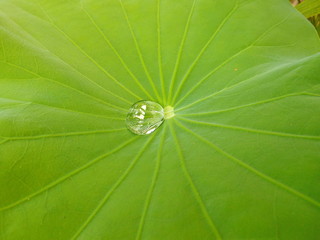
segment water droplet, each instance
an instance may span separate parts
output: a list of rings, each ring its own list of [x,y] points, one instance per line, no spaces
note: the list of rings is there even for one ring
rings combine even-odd
[[[127,128],[132,132],[138,135],[147,135],[155,131],[163,122],[165,118],[164,110],[162,106],[155,102],[143,100],[137,102],[131,106],[127,115],[126,122]]]

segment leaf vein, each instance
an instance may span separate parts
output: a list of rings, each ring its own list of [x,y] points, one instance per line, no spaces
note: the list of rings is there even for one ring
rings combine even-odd
[[[284,22],[288,19],[288,16],[281,21],[273,25],[268,29],[261,34],[250,44],[246,47],[236,53],[230,57],[228,58],[203,77],[200,81],[197,82],[194,87],[189,90],[180,100],[175,103],[177,105],[179,104],[194,91],[206,80],[214,73],[220,69],[225,65],[235,58],[240,55],[247,50],[253,47],[254,47],[255,44],[268,33],[273,30],[276,26],[278,26]],[[175,99],[178,97],[179,93],[177,92]],[[241,83],[240,81],[239,85]]]
[[[197,116],[201,115],[214,114],[231,111],[240,109],[248,107],[255,106],[266,103],[269,103],[280,100],[290,97],[296,96],[307,95],[303,93],[290,93],[292,94],[287,94],[280,96],[267,99],[260,101],[242,105],[239,105],[234,107],[218,110],[210,112],[203,112],[187,114],[178,114],[181,116],[192,116],[196,115]],[[176,112],[178,112],[182,110],[182,108],[176,110]],[[184,107],[183,109],[185,109]]]
[[[149,207],[151,203],[152,197],[158,177],[161,165],[161,154],[163,150],[164,141],[165,137],[165,130],[164,128],[160,144],[158,151],[156,164],[154,172],[150,186],[145,203],[140,221],[136,237],[136,240],[137,240],[141,239],[143,231],[143,228],[145,224],[145,220],[148,213]]]
[[[207,49],[209,45],[210,45],[217,35],[221,30],[225,24],[230,18],[233,14],[238,8],[238,2],[237,2],[230,12],[227,15],[221,22],[216,30],[215,30],[210,38],[201,50],[198,55],[192,63],[181,81],[177,89],[175,96],[174,96],[172,101],[175,102],[176,99],[180,93],[181,90],[185,82],[196,65],[199,60],[205,52]]]
[[[0,136],[1,138],[5,138],[6,140],[6,141],[25,140],[31,140],[47,138],[61,137],[74,136],[86,135],[93,134],[98,134],[109,133],[127,130],[126,128],[119,128],[121,129],[102,130],[89,131],[79,132],[69,132],[52,134],[42,135],[25,136],[17,137],[10,137]]]
[[[122,1],[123,0],[119,0],[122,10],[129,28],[133,41],[141,63],[146,75],[149,82],[159,102],[161,99],[153,81],[151,77],[148,69],[146,65],[143,57],[141,51],[140,47],[137,40],[131,24],[129,19],[128,14]]]
[[[16,22],[8,16],[6,17],[11,20],[14,24],[14,25],[19,27],[19,31],[23,31],[24,32],[34,40],[45,50],[49,53],[56,57],[56,58],[64,64],[66,65],[85,78],[92,84],[101,89],[105,92],[113,96],[126,103],[132,104],[129,101],[114,93],[113,93],[102,86],[81,72],[69,63],[64,60],[56,54],[50,50],[42,43],[32,35],[28,32]],[[68,85],[65,85],[81,92],[83,92],[79,90],[72,87]],[[95,98],[95,97],[91,95],[88,96],[91,96]],[[26,12],[23,8],[22,10]],[[44,21],[44,20],[40,18],[40,19]],[[29,12],[26,13],[30,14]]]
[[[67,39],[68,39],[71,44],[75,47],[85,56],[99,69],[110,79],[120,87],[127,92],[133,96],[138,99],[140,99],[142,98],[134,93],[120,82],[113,76],[103,67],[95,60],[85,51],[80,47],[78,43],[77,43],[67,34],[56,24],[41,6],[40,7],[44,13],[48,18],[52,26],[59,32]]]
[[[270,131],[258,129],[254,129],[250,128],[237,126],[233,125],[227,125],[223,124],[211,123],[193,120],[181,117],[178,118],[181,119],[181,120],[195,124],[205,125],[210,126],[224,128],[229,129],[242,131],[255,133],[268,135],[272,135],[280,137],[287,137],[298,138],[314,140],[320,140],[320,136],[307,135],[295,134],[283,132],[275,131]]]
[[[116,49],[110,41],[108,37],[106,35],[98,25],[96,22],[86,9],[82,6],[82,9],[84,12],[88,17],[91,22],[95,27],[104,40],[107,44],[112,50],[115,54],[125,69],[133,79],[138,86],[150,99],[154,101],[153,97],[149,94],[149,93],[143,86],[127,65],[124,60]]]
[[[176,80],[176,77],[180,63],[183,50],[187,36],[190,26],[190,24],[194,10],[196,3],[197,0],[193,0],[193,2],[190,10],[189,15],[187,19],[184,31],[179,48],[179,49],[176,61],[173,72],[172,77],[170,83],[168,98],[167,102],[170,102],[174,84]]]
[[[180,164],[184,174],[191,188],[195,198],[199,205],[200,209],[212,231],[216,237],[216,238],[221,240],[222,239],[220,234],[211,217],[209,214],[207,209],[202,198],[193,181],[192,177],[191,177],[186,165],[184,156],[181,148],[180,143],[175,132],[173,128],[172,123],[170,123],[171,125],[170,126],[173,137],[176,143],[176,146],[180,161]]]
[[[186,127],[184,126],[180,123],[177,124],[184,130],[193,135],[200,140],[210,146],[216,151],[225,156],[237,164],[243,167],[249,171],[260,177],[264,179],[268,182],[273,184],[283,189],[300,198],[308,202],[317,207],[320,207],[320,203],[314,199],[292,188],[265,174],[261,172],[255,168],[247,164],[241,160],[228,153],[221,148],[201,136],[190,130]]]
[[[15,207],[44,192],[58,185],[63,182],[67,179],[79,173],[93,165],[101,160],[118,151],[122,149],[128,145],[132,142],[138,138],[136,137],[135,137],[126,142],[120,146],[107,153],[101,155],[101,156],[94,159],[85,164],[81,167],[71,172],[64,176],[49,184],[37,191],[17,201],[6,206],[0,208],[0,212],[10,209],[14,208]]]
[[[90,98],[107,106],[112,110],[116,111],[120,110],[123,111],[127,111],[127,109],[108,103],[102,100],[91,95],[81,91],[68,85],[62,83],[56,80],[49,78],[43,76],[24,67],[17,65],[13,63],[7,62],[1,62],[3,63],[11,66],[22,70],[31,74],[34,76],[35,76],[46,81],[48,81],[59,85],[77,92]],[[115,110],[116,109],[118,110]]]
[[[141,150],[131,162],[127,169],[126,170],[117,181],[113,186],[106,194],[97,206],[75,234],[71,239],[72,240],[76,239],[88,226],[106,203],[119,186],[124,182],[126,178],[133,169],[136,164],[141,157],[146,148],[150,143],[153,139],[155,135],[151,136],[153,137],[150,137],[144,146]]]

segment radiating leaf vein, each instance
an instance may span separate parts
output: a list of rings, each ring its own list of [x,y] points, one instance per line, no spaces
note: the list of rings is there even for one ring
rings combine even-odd
[[[222,239],[220,234],[211,217],[208,212],[207,207],[206,207],[202,198],[194,183],[186,166],[184,155],[183,155],[179,140],[178,139],[174,130],[171,121],[170,126],[172,134],[172,135],[175,141],[177,150],[180,160],[180,164],[184,174],[189,184],[196,199],[205,218],[212,231],[216,237],[218,239]]]
[[[260,101],[242,105],[234,106],[236,107],[227,108],[219,110],[208,112],[204,112],[185,114],[178,114],[181,116],[191,116],[208,115],[226,112],[232,111],[244,108],[255,106],[262,104],[278,101],[289,97],[300,96],[308,95],[304,92],[298,92],[300,93],[296,93],[286,94],[281,96],[270,98]],[[182,110],[182,108],[175,111],[176,113]],[[184,107],[183,109],[185,109]]]
[[[105,115],[100,115],[88,112],[84,112],[75,110],[68,108],[64,108],[56,106],[48,105],[49,104],[40,103],[32,101],[26,101],[19,99],[5,98],[1,98],[10,100],[23,102],[23,104],[15,104],[18,105],[37,105],[42,106],[46,108],[50,108],[55,109],[60,111],[64,111],[78,114],[82,114],[86,115],[93,116],[96,118],[101,118],[105,119],[114,120],[124,121],[125,118],[113,117],[109,117]]]
[[[189,129],[177,121],[176,120],[177,123],[182,129],[191,134],[200,140],[205,143],[218,152],[231,160],[241,166],[260,177],[273,184],[283,189],[315,206],[319,208],[320,206],[320,202],[319,202],[312,198],[288,186],[269,176],[252,167],[239,159],[230,154],[208,140],[197,134],[193,131]]]
[[[199,53],[195,59],[192,63],[180,82],[172,101],[174,103],[176,99],[179,95],[182,88],[185,82],[196,65],[199,60],[207,49],[209,45],[210,45],[217,35],[221,30],[225,24],[230,18],[233,14],[238,8],[238,3],[237,1],[235,5],[232,9],[221,22],[219,26],[217,28],[204,46]]]
[[[146,65],[143,57],[137,40],[128,16],[128,14],[122,1],[123,0],[119,0],[121,7],[125,17],[127,23],[135,46],[140,60],[143,68],[146,74],[148,80],[159,102],[161,100],[160,96],[155,86],[154,82],[151,77],[148,69]]]
[[[158,149],[156,165],[148,193],[146,198],[145,203],[140,221],[136,237],[136,240],[140,240],[142,236],[143,232],[143,228],[145,224],[145,221],[149,208],[152,198],[152,195],[154,191],[160,169],[161,163],[161,154],[163,150],[164,141],[165,137],[165,129],[163,129],[162,137],[160,141],[160,145]]]
[[[273,25],[265,31],[250,44],[246,47],[236,53],[225,60],[219,65],[211,71],[195,84],[185,95],[180,98],[180,100],[175,103],[175,101],[174,101],[175,105],[178,105],[179,104],[187,97],[193,92],[206,80],[214,73],[220,69],[232,60],[243,53],[244,52],[251,48],[255,46],[255,44],[276,27],[287,21],[288,17],[288,16],[281,21],[280,21]],[[176,93],[176,98],[175,96],[174,100],[179,96],[180,91]],[[180,89],[182,86],[181,84],[181,86]]]
[[[115,97],[124,102],[127,103],[131,104],[129,101],[114,93],[108,90],[81,72],[76,68],[69,63],[64,60],[59,56],[46,47],[45,45],[28,32],[22,26],[12,19],[7,16],[7,19],[11,21],[16,27],[18,27],[20,32],[24,32],[26,34],[35,41],[45,50],[49,53],[56,57],[56,58],[64,64],[66,65],[85,78],[92,84],[101,89],[108,94]],[[27,12],[23,9],[21,9],[21,10]],[[28,12],[26,13],[30,14],[32,13]],[[40,20],[44,21],[44,20],[40,18]],[[9,33],[12,35],[13,35],[13,33]],[[19,38],[17,35],[16,38]],[[26,44],[27,44],[27,43],[23,43]],[[28,43],[29,44],[30,46],[30,43]]]
[[[167,102],[170,102],[174,84],[176,80],[176,77],[180,63],[183,50],[187,37],[187,36],[190,26],[191,19],[193,14],[196,3],[197,0],[193,0],[193,2],[191,8],[189,12],[189,15],[186,22],[184,31],[179,48],[179,49],[173,72],[172,77],[170,83],[169,89],[168,98]]]
[[[153,139],[155,135],[151,136],[153,137],[150,137],[143,147],[132,161],[126,170],[121,176],[118,180],[113,186],[106,194],[93,211],[90,215],[81,226],[71,239],[72,240],[77,239],[79,235],[83,232],[98,213],[106,203],[111,196],[120,185],[124,182],[126,178],[133,169],[136,164],[141,157],[147,147],[151,142]]]
[[[30,140],[48,138],[63,137],[72,136],[76,136],[94,134],[100,134],[116,132],[127,130],[126,128],[119,128],[121,129],[117,129],[99,130],[90,131],[76,132],[69,132],[50,134],[44,135],[40,135],[26,136],[12,137],[0,136],[1,137],[11,141],[20,140]]]
[[[59,32],[67,39],[68,39],[70,43],[74,46],[85,56],[99,69],[110,79],[120,87],[131,95],[140,100],[141,99],[143,99],[141,97],[137,95],[129,89],[123,84],[119,81],[113,76],[103,67],[94,59],[85,51],[81,48],[79,44],[77,43],[66,33],[56,24],[46,12],[43,8],[41,8],[42,10],[48,18],[53,27]]]
[[[1,62],[0,60],[0,62],[11,66],[22,70],[31,74],[34,76],[35,76],[46,81],[48,81],[59,85],[77,92],[98,102],[103,104],[107,106],[113,110],[117,109],[116,111],[120,110],[123,111],[127,111],[127,109],[111,104],[93,96],[79,90],[68,85],[62,83],[56,80],[45,77],[41,75],[26,68],[15,64],[10,62]]]
[[[132,72],[119,53],[116,49],[112,44],[109,39],[99,26],[86,9],[82,6],[82,9],[89,19],[90,21],[95,27],[104,40],[107,44],[112,50],[115,54],[125,69],[129,74],[138,86],[150,99],[150,100],[154,101],[154,99],[141,83],[137,78]]]
[[[243,127],[232,125],[221,124],[205,122],[194,120],[189,119],[181,117],[179,117],[179,119],[195,124],[205,125],[208,126],[224,128],[229,129],[242,131],[255,133],[259,134],[272,135],[281,137],[298,138],[316,140],[320,140],[320,136],[305,135],[299,134],[295,134],[282,132],[276,131],[270,131],[258,129],[255,129]]]
[[[116,148],[88,162],[79,168],[59,178],[51,183],[47,185],[35,192],[22,198],[21,199],[6,206],[0,208],[0,212],[6,210],[11,209],[39,195],[47,190],[48,190],[60,184],[66,180],[67,179],[79,173],[105,158],[114,153],[124,148],[138,138],[134,137],[127,141],[123,144]]]

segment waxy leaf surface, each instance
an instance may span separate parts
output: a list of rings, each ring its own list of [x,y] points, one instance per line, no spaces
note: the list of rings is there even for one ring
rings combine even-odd
[[[93,240],[125,240],[136,239],[159,240],[249,239],[318,239],[320,235],[320,68],[319,39],[313,26],[285,0],[44,0],[0,0],[0,240],[68,240],[72,239]],[[167,120],[152,134],[145,136],[134,135],[126,128],[125,119],[130,106],[140,100],[154,101],[174,108],[175,116]]]

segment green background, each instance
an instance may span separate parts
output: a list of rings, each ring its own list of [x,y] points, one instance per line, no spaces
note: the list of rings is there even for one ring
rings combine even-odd
[[[319,39],[313,26],[286,0],[157,0],[85,0],[81,1],[61,0],[0,0],[0,240],[129,239],[167,240],[222,239],[318,239],[320,235],[320,151],[320,70]],[[130,106],[138,100],[151,100],[174,107],[176,116],[166,122],[150,136],[137,136],[127,131],[124,120]]]

